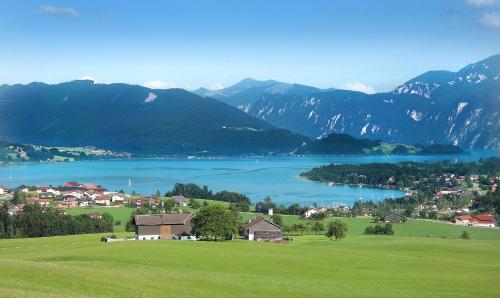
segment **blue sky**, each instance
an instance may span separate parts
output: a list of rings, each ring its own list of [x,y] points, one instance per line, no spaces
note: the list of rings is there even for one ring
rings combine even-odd
[[[178,87],[192,89],[202,86],[216,88],[230,85],[246,77],[302,83],[319,87],[340,87],[364,90],[368,92],[389,90],[408,79],[429,70],[443,69],[454,70],[500,52],[500,0],[394,1],[385,0],[301,1],[186,1],[101,1],[55,1],[5,0],[0,2],[0,83],[25,83],[35,81],[54,83],[90,76],[100,83],[122,82],[161,87]]]

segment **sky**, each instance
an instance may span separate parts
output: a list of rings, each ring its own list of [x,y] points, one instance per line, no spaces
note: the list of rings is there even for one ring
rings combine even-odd
[[[46,0],[2,0],[0,4],[0,84],[28,83],[35,81],[55,83],[90,77],[98,83],[124,82],[159,88],[183,88],[191,90],[202,86],[212,89],[227,87],[247,77],[263,80],[270,79],[325,88],[331,87],[357,90],[369,93],[387,91],[428,70],[456,70],[500,52],[500,0],[369,0],[281,1],[273,0],[141,1],[86,0],[80,1]]]

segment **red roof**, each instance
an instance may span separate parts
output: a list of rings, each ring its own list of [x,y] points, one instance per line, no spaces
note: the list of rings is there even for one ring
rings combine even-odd
[[[471,216],[466,214],[467,215],[458,216],[454,219],[462,221],[467,220],[471,221],[469,220],[474,219]]]
[[[494,216],[491,214],[480,214],[475,216],[478,220],[483,221],[492,221],[494,220]]]
[[[64,186],[69,187],[80,187],[80,183],[74,181],[70,181],[65,183],[64,182]]]

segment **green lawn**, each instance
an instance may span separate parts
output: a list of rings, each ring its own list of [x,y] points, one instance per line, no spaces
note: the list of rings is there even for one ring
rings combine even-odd
[[[188,296],[263,297],[293,297],[297,296],[326,297],[498,297],[500,286],[498,279],[500,271],[500,240],[468,240],[416,237],[351,235],[339,242],[327,240],[325,236],[308,236],[294,237],[294,241],[286,244],[273,244],[238,240],[221,243],[169,241],[134,241],[111,243],[99,243],[100,234],[30,239],[0,240],[0,297],[50,296],[55,297],[112,296],[117,297]]]

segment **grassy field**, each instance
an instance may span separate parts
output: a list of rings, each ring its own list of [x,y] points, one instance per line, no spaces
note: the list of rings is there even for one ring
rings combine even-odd
[[[325,236],[302,236],[287,244],[273,244],[238,240],[221,243],[169,241],[134,241],[110,243],[99,243],[100,234],[30,239],[0,240],[0,297],[50,296],[55,297],[111,296],[118,297],[139,296],[144,297],[161,296],[290,297],[301,296],[320,297],[333,296],[352,297],[497,297],[500,290],[498,279],[500,271],[500,240],[470,240],[391,236],[363,236],[350,234],[340,242],[327,240]]]

